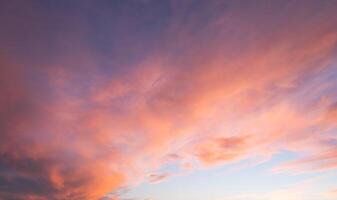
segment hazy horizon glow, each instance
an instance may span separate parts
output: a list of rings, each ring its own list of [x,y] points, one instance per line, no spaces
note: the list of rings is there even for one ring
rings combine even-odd
[[[98,199],[125,200],[337,200],[337,1],[333,0],[211,1],[193,0],[179,1],[131,0],[65,1],[32,0],[20,1],[0,1],[0,199],[13,200],[59,200],[63,199],[86,200]]]

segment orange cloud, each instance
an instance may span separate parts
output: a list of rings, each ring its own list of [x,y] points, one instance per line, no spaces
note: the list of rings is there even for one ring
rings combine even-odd
[[[200,147],[199,148],[197,155],[201,160],[207,163],[213,163],[220,162],[237,159],[237,157],[241,156],[244,154],[246,146],[246,142],[247,138],[243,136],[239,138],[238,137],[220,138],[215,139],[212,143],[208,143],[204,144]]]

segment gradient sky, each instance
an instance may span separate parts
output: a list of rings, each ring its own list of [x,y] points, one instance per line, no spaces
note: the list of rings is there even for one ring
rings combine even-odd
[[[251,200],[337,200],[337,0],[159,0],[0,0],[0,200]]]

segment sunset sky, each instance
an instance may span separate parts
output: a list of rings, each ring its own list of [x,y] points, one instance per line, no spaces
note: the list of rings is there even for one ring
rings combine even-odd
[[[0,0],[0,200],[337,200],[337,0],[108,0]]]

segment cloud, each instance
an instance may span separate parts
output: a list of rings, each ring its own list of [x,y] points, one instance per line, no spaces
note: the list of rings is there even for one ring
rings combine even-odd
[[[235,200],[248,200],[246,199],[253,200],[284,200],[282,199],[298,200],[311,199],[322,198],[322,196],[316,194],[311,192],[313,189],[314,185],[313,183],[318,180],[316,179],[318,178],[311,178],[306,180],[295,183],[296,184],[289,185],[279,189],[273,190],[266,192],[259,192],[253,193],[249,192],[245,194],[233,195],[228,196],[220,199],[223,200],[232,199]]]
[[[312,154],[300,159],[290,162],[289,162],[277,167],[274,171],[278,171],[295,170],[298,172],[306,172],[325,171],[331,169],[335,169],[337,166],[337,156],[335,148],[333,148],[328,151],[324,152],[325,151],[319,152],[315,152]]]
[[[244,153],[246,145],[245,146],[246,137],[243,136],[239,138],[238,137],[220,138],[215,139],[212,143],[207,144],[197,144],[200,145],[197,155],[198,156],[200,160],[204,161],[206,163],[211,163],[222,162],[230,160],[239,159],[236,157],[242,156]]]
[[[326,195],[331,198],[335,198],[337,195],[337,190],[335,189],[332,190],[328,192],[327,193]]]
[[[111,191],[146,180],[157,182],[168,176],[158,172],[161,166],[170,162],[178,162],[190,169],[195,168],[187,164],[199,161],[204,167],[225,164],[256,156],[271,157],[278,151],[284,149],[297,152],[310,152],[310,157],[293,162],[305,166],[313,163],[321,169],[336,168],[334,156],[336,84],[335,60],[337,37],[335,10],[336,6],[333,2],[308,2],[305,6],[297,2],[246,4],[234,1],[223,5],[215,1],[208,3],[184,3],[174,2],[163,5],[156,3],[116,3],[116,6],[85,3],[78,7],[65,4],[28,6],[11,3],[2,6],[5,32],[0,32],[0,37],[8,51],[2,53],[0,59],[0,89],[4,98],[0,98],[0,154],[0,197],[6,199],[98,199]],[[117,12],[110,12],[109,7],[114,7]],[[158,21],[157,13],[164,13]],[[28,26],[16,26],[17,22]],[[15,15],[11,14],[10,10],[16,10]]]
[[[164,180],[164,179],[168,178],[169,174],[151,174],[149,177],[149,181],[152,183],[158,183]]]

